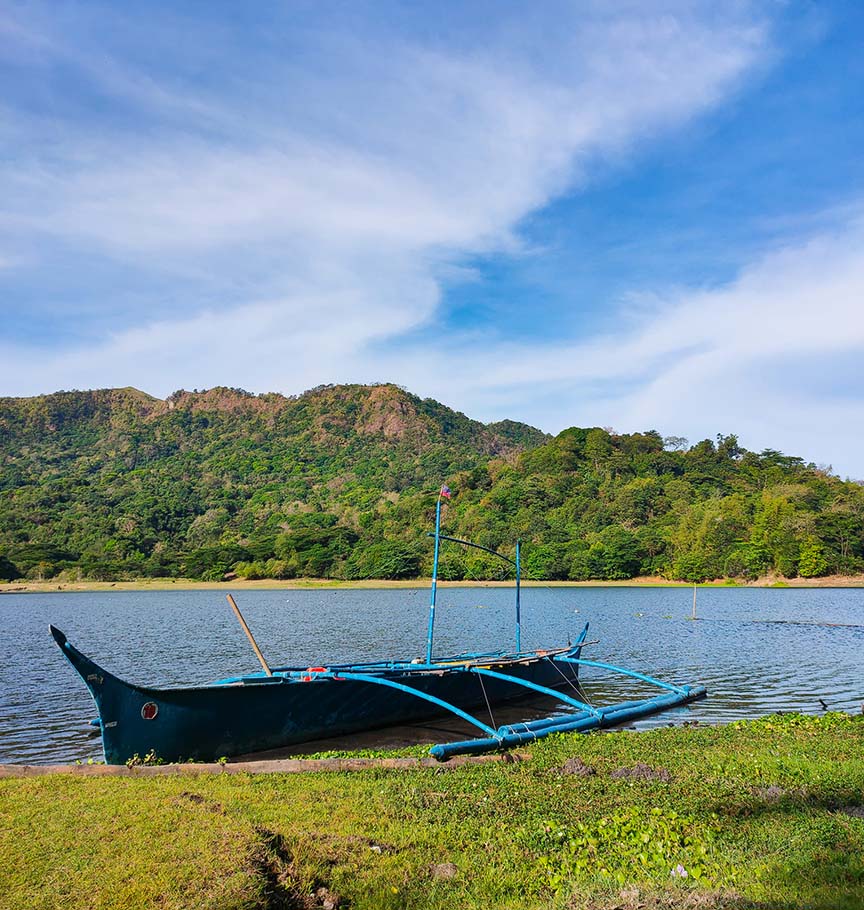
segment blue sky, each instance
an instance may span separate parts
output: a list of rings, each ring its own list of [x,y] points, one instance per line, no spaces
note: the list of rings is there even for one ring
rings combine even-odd
[[[516,3],[104,3],[8,3],[0,2],[0,395],[29,395],[61,389],[134,385],[155,395],[219,384],[294,393],[324,382],[393,381],[483,419],[519,418],[553,432],[574,424],[702,438],[733,431],[749,449],[777,448],[864,478],[864,312],[864,8],[859,3],[551,2],[526,7]]]

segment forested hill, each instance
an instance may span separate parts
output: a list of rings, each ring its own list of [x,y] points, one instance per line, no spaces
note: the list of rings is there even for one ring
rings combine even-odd
[[[67,392],[27,399],[0,399],[0,578],[116,578],[175,575],[215,580],[228,576],[372,578],[411,577],[428,573],[431,553],[428,539],[437,489],[446,481],[455,493],[443,519],[448,532],[509,552],[517,536],[523,539],[527,575],[553,579],[621,578],[658,573],[693,581],[724,576],[751,578],[771,571],[785,576],[860,572],[864,567],[864,488],[776,451],[746,452],[732,435],[694,444],[652,432],[622,436],[599,428],[570,428],[553,439],[530,426],[510,421],[484,425],[431,400],[423,400],[393,385],[321,387],[294,398],[222,388],[173,394],[165,402],[133,389]],[[479,552],[448,549],[441,570],[451,578],[497,577],[500,567]]]

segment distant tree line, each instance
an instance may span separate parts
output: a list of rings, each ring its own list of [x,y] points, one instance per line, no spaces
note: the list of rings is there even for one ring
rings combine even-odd
[[[864,572],[864,487],[775,450],[750,453],[730,434],[695,443],[653,432],[620,435],[604,428],[570,428],[554,438],[512,420],[484,426],[434,401],[420,399],[395,386],[324,386],[296,398],[251,395],[235,388],[176,393],[163,403],[133,389],[61,393],[34,399],[0,399],[0,578],[111,580],[136,577],[243,578],[414,578],[431,572],[431,529],[436,491],[445,479],[457,494],[444,510],[447,531],[509,554],[520,537],[526,576],[541,579],[623,579],[649,574],[695,582],[724,577],[746,580],[766,575],[813,577]],[[446,547],[442,558],[441,575],[454,579],[499,578],[502,564],[482,552]]]

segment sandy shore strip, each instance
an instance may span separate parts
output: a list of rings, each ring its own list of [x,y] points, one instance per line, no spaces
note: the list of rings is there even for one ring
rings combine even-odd
[[[287,580],[271,579],[253,580],[233,579],[229,581],[209,582],[190,579],[157,578],[110,582],[104,581],[19,580],[0,584],[0,594],[77,592],[149,591],[199,590],[206,591],[297,590],[388,589],[428,589],[432,579],[346,581],[331,579],[297,579]],[[722,579],[700,584],[697,587],[826,588],[853,588],[864,587],[864,575],[835,575],[818,578],[783,578],[769,576],[750,582],[735,582]],[[694,587],[690,582],[672,581],[655,575],[618,581],[522,581],[524,587]],[[439,581],[439,587],[492,588],[514,586],[512,581]]]
[[[511,763],[528,758],[524,753],[506,753],[478,756],[457,756],[443,763],[430,756],[418,757],[372,757],[303,759],[299,758],[255,761],[236,761],[201,763],[181,763],[158,765],[143,765],[69,764],[37,765],[13,764],[0,764],[0,778],[21,777],[29,778],[57,774],[70,774],[87,777],[149,777],[179,775],[244,774],[294,774],[298,773],[367,771],[371,769],[414,770],[420,768],[453,769],[468,765],[491,763]]]

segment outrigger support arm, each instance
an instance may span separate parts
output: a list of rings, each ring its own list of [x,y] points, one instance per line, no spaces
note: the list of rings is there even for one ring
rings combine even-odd
[[[497,731],[456,706],[432,695],[386,678],[365,674],[338,671],[330,674],[331,678],[352,680],[386,686],[430,702],[462,718],[478,728],[497,741],[501,738]],[[319,675],[326,678],[325,674]]]
[[[469,667],[469,672],[482,676],[486,676],[524,687],[554,698],[559,701],[599,717],[599,712],[591,706],[557,690],[549,688],[527,680],[480,667]]]
[[[555,661],[588,666],[606,670],[640,680],[680,695],[689,692],[689,687],[683,687],[668,683],[642,673],[613,665],[587,659],[575,658],[564,655],[559,655],[551,658]]]

